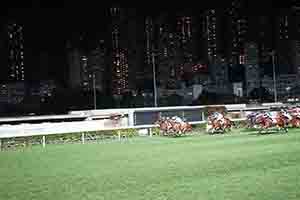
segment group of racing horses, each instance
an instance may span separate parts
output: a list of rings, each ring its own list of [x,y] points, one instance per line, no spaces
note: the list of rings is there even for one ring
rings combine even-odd
[[[265,111],[251,112],[246,115],[247,128],[252,128],[257,129],[260,134],[264,131],[267,132],[273,129],[275,129],[279,131],[283,130],[284,132],[288,132],[288,127],[292,127],[295,128],[300,127],[300,107],[294,107],[292,108],[282,109],[275,111]],[[212,133],[220,131],[221,132],[225,132],[226,130],[230,130],[234,126],[234,122],[228,118],[221,113],[215,112],[208,117],[208,125],[207,131]]]
[[[294,107],[292,108],[282,109],[275,111],[265,111],[251,112],[246,115],[247,123],[247,128],[252,128],[257,129],[260,134],[263,130],[267,132],[272,129],[282,130],[288,133],[288,127],[300,127],[300,107]],[[175,116],[173,117],[162,117],[155,123],[159,125],[161,131],[166,135],[174,135],[183,134],[192,130],[192,126],[186,121],[181,119],[180,117]],[[209,133],[215,133],[219,132],[224,133],[231,130],[235,124],[232,120],[223,113],[215,111],[208,114],[207,121],[207,126],[206,131]]]
[[[158,125],[159,125],[161,132],[162,130],[163,135],[168,135],[175,136],[184,134],[192,130],[192,128],[191,124],[177,116],[172,116],[174,117],[161,117],[154,123]]]
[[[288,127],[291,127],[296,128],[300,127],[300,109],[299,107],[295,107],[293,108],[282,109],[279,111],[269,111],[253,112],[247,115],[248,128],[258,128],[260,132],[263,130],[268,130],[271,128],[276,128],[279,130],[283,130],[288,133]]]

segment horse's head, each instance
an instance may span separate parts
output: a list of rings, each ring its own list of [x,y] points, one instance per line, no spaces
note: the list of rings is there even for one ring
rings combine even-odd
[[[163,117],[158,117],[156,121],[153,123],[156,125],[161,125],[165,120],[165,118]]]
[[[210,114],[207,118],[207,121],[210,125],[213,121],[213,118]]]
[[[292,119],[292,116],[286,111],[284,110],[280,112],[280,116],[283,118],[290,120]]]
[[[254,119],[256,119],[254,118],[258,115],[256,114],[258,113],[252,112],[247,115],[246,116],[247,120],[253,121],[252,120]]]
[[[160,125],[162,124],[160,120],[159,119],[155,121],[154,124],[154,125],[158,126],[162,126]]]
[[[265,119],[269,118],[269,116],[265,114],[260,114],[256,116],[255,121],[258,123],[262,123]]]

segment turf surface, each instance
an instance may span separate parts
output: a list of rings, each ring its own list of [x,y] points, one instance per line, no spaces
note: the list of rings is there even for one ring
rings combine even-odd
[[[83,144],[47,145],[45,149],[39,146],[16,151],[8,151],[0,152],[0,200],[96,200],[101,199],[110,200],[163,200],[167,199],[174,200],[208,200],[212,199],[221,200],[245,200],[250,199],[265,200],[300,199],[300,130],[292,130],[287,134],[279,134],[258,135],[245,132],[241,133],[236,132],[226,135],[203,135],[175,138],[163,138],[159,137],[145,138],[135,138],[120,142],[104,142],[97,144]]]

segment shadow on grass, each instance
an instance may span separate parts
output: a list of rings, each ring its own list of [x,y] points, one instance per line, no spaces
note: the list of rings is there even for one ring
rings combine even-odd
[[[247,132],[245,133],[249,132],[253,132],[258,130],[255,128],[244,128],[239,131],[241,132]]]
[[[284,131],[285,130],[265,130],[260,132],[257,130],[255,131],[254,131],[250,133],[249,134],[249,135],[253,135],[260,136],[265,135],[280,134],[285,134],[289,133]]]
[[[259,136],[263,135],[280,134],[285,134],[285,131],[284,130],[280,130],[280,131],[276,129],[273,128],[273,129],[264,130],[259,133],[259,129],[253,128],[239,128],[241,129],[237,130],[236,129],[232,131],[232,134],[240,134],[238,133],[249,135]]]

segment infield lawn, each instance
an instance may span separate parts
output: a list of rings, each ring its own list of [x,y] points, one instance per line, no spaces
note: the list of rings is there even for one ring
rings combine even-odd
[[[129,200],[246,200],[250,199],[265,200],[300,200],[300,130],[292,130],[287,134],[279,134],[259,135],[248,133],[234,133],[226,135],[201,135],[176,138],[149,137],[145,138],[134,138],[123,141],[104,142],[96,144],[81,144],[47,145],[45,149],[39,146],[16,151],[6,151],[0,152],[0,200]]]

